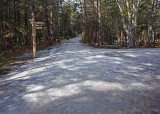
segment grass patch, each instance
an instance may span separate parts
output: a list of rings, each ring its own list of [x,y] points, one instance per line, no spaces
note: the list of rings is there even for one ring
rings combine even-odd
[[[6,68],[0,68],[0,76],[5,75],[9,73],[10,69]]]
[[[2,57],[1,59],[0,57],[0,67],[2,67],[8,64],[8,60],[7,59]]]
[[[8,63],[8,59],[5,58],[0,56],[1,57],[0,60],[0,77],[2,75],[9,74],[7,73],[11,70],[5,67],[7,66],[9,62]]]

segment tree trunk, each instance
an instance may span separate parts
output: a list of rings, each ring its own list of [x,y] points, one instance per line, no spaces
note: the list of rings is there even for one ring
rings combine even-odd
[[[149,20],[148,27],[148,47],[149,47],[153,46],[151,45],[152,39],[152,22],[153,21]]]
[[[150,12],[149,11],[150,17],[148,23],[148,47],[151,47],[152,46],[151,42],[152,44],[153,33],[152,35],[153,29],[153,16],[154,10],[155,0],[151,0],[152,6]]]
[[[50,28],[49,21],[48,10],[47,6],[48,6],[47,0],[44,0],[44,4],[45,12],[46,23],[47,29],[47,36],[46,41],[47,39],[49,43],[51,43],[51,39]]]
[[[24,21],[26,30],[28,31],[28,17],[27,8],[25,8],[25,17]],[[29,43],[28,38],[28,33],[25,37],[25,45],[28,45],[28,41]]]
[[[0,2],[1,10],[2,8],[1,14],[2,12],[1,17],[2,25],[0,26],[1,28],[2,42],[2,46],[3,44],[2,48],[3,50],[7,50],[6,38],[5,40],[4,35],[5,27],[4,23],[5,19],[4,11],[4,7],[2,2]]]

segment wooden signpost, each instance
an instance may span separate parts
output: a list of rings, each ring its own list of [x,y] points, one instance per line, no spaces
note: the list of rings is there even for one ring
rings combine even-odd
[[[45,23],[43,22],[36,22],[36,26],[35,24],[36,29],[43,29]]]
[[[36,29],[43,29],[43,27],[45,23],[43,22],[35,22],[35,17],[33,13],[32,14],[32,19],[30,20],[32,27],[32,32],[33,46],[33,57],[36,58]]]

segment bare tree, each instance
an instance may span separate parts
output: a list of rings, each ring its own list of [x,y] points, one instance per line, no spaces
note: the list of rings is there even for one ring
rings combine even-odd
[[[121,13],[123,26],[125,31],[129,38],[129,47],[133,47],[136,46],[136,35],[137,23],[137,19],[138,11],[141,1],[142,0],[116,0],[119,7]],[[127,10],[127,15],[125,15],[125,13]]]

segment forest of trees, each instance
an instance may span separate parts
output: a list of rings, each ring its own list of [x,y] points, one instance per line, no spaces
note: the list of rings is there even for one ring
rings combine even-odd
[[[48,42],[49,44],[59,42],[63,39],[67,39],[70,37],[74,36],[79,33],[81,33],[81,22],[80,18],[81,14],[80,13],[77,9],[79,4],[71,2],[62,0],[1,0],[0,3],[0,34],[0,50],[5,50],[3,51],[9,50],[17,46],[30,45],[32,45],[32,31],[30,19],[32,18],[32,14],[34,15],[36,23],[37,22],[43,22],[46,24],[42,27],[39,27],[39,30],[37,27],[36,34],[37,42],[44,41],[44,40]]]
[[[160,0],[1,0],[0,5],[0,50],[9,50],[18,45],[22,46],[25,45],[32,45],[32,32],[30,20],[33,13],[35,17],[35,21],[40,22],[45,22],[44,26],[36,30],[36,34],[37,42],[46,41],[50,44],[58,42],[63,39],[67,39],[78,34],[83,34],[83,38],[84,42],[93,45],[101,46],[104,44],[110,45],[117,41],[123,46],[132,47],[142,46],[155,47],[156,43],[160,41]]]
[[[81,2],[83,5],[83,33],[85,42],[100,46],[103,44],[113,44],[115,40],[119,42],[122,46],[126,46],[131,48],[133,47],[142,46],[155,47],[156,43],[159,43],[160,39],[160,1],[158,0],[82,0]]]

